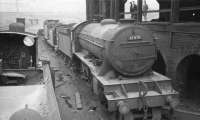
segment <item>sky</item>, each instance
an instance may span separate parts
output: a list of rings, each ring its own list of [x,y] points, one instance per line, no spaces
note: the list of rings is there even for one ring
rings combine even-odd
[[[15,21],[16,17],[20,17],[28,19],[25,21],[27,21],[30,19],[39,19],[42,24],[44,20],[49,19],[58,19],[63,23],[79,22],[85,20],[86,18],[86,0],[0,0],[0,26],[5,25],[6,25]]]
[[[18,6],[18,11],[21,12],[72,12],[72,10],[75,14],[77,12],[79,13],[84,12],[86,4],[85,6],[85,0],[0,0],[0,11],[12,12],[16,12],[17,11],[16,6]]]

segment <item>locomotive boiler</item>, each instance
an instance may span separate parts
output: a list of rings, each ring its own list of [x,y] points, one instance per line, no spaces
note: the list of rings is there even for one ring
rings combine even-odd
[[[103,64],[102,72],[101,70],[102,76],[107,70],[108,72],[109,67],[114,69],[117,72],[123,75],[128,76],[132,76],[139,75],[146,72],[151,69],[152,65],[153,65],[156,58],[156,48],[154,42],[154,38],[152,37],[152,33],[147,29],[143,27],[139,26],[136,26],[128,24],[124,25],[125,24],[118,24],[113,20],[111,20],[107,19],[109,20],[104,20],[100,23],[94,23],[86,25],[80,32],[79,35],[79,40],[81,47],[99,58],[103,60]]]

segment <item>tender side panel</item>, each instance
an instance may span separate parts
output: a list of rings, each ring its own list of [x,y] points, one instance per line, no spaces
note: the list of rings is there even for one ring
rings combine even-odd
[[[59,39],[58,45],[58,49],[66,55],[69,56],[71,56],[71,33],[69,29],[64,31],[60,31],[57,33],[58,41]]]

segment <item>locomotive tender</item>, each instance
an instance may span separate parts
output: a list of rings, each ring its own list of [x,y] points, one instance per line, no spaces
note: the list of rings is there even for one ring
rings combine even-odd
[[[67,52],[62,52],[71,59],[72,65],[81,70],[82,77],[90,82],[94,93],[100,96],[100,100],[105,103],[108,111],[114,112],[118,111],[121,115],[128,114],[135,116],[139,115],[139,117],[150,117],[153,119],[161,119],[161,114],[162,107],[172,105],[172,98],[178,94],[172,87],[170,79],[156,72],[152,71],[152,67],[156,59],[157,51],[153,36],[150,30],[144,27],[139,25],[129,24],[117,22],[111,19],[105,19],[100,22],[90,21],[83,22],[74,26],[70,34],[65,34],[68,35],[65,43],[68,43]],[[57,31],[57,38],[60,43],[59,33]],[[62,49],[59,42],[58,46],[58,50]],[[141,112],[132,112],[136,110]]]

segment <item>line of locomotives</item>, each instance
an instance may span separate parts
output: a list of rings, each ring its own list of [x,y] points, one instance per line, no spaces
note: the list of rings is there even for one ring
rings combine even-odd
[[[41,53],[38,49],[38,39],[36,35],[29,33],[25,32],[25,28],[24,24],[20,23],[13,23],[9,25],[9,30],[0,31],[0,120],[61,120],[59,111],[58,106],[54,92],[53,85],[53,75],[48,61],[39,61],[37,56]]]
[[[171,84],[172,80],[152,70],[152,67],[157,57],[157,52],[156,45],[154,41],[155,39],[152,35],[151,31],[143,26],[125,23],[121,23],[111,19],[106,19],[99,21],[87,21],[76,24],[63,24],[59,23],[59,20],[46,20],[44,23],[44,37],[49,45],[51,45],[56,51],[60,51],[70,61],[73,71],[77,71],[81,74],[81,78],[87,80],[90,84],[94,93],[98,95],[102,104],[104,104],[108,111],[114,113],[114,119],[126,120],[149,119],[155,120],[168,119],[173,119],[173,110],[177,103],[177,99],[178,93],[173,88]]]

